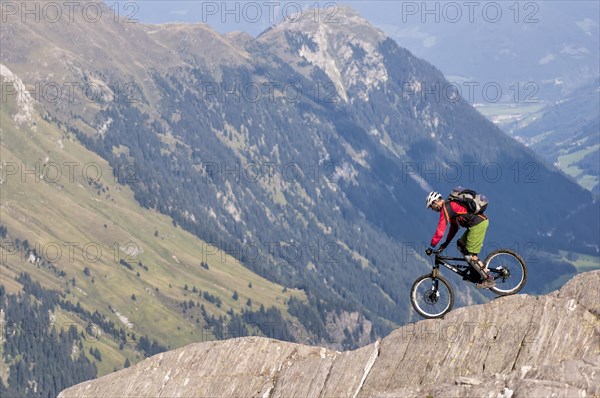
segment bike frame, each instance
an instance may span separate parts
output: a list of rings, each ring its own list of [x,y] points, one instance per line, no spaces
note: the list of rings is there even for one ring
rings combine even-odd
[[[474,269],[470,276],[467,271],[472,268],[467,262],[466,258],[460,257],[447,257],[436,254],[432,272],[432,277],[436,278],[439,273],[440,264],[441,265],[455,273],[461,276],[466,280],[468,280],[474,283],[479,283],[479,275]],[[460,261],[468,264],[452,264],[447,261]],[[477,277],[476,281],[473,277]]]

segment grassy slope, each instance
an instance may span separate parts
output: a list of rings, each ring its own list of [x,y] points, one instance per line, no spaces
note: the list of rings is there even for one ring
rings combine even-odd
[[[583,171],[576,164],[583,159],[587,155],[596,152],[600,149],[600,145],[594,145],[589,147],[563,155],[558,155],[558,163],[560,168],[567,174],[577,180],[580,185],[589,190],[592,190],[598,183],[598,177],[586,174],[582,175]]]
[[[529,143],[530,147],[576,181],[583,187],[591,191],[597,190],[598,180],[597,173],[588,174],[579,166],[584,157],[591,154],[597,159],[598,155],[597,132],[594,122],[598,116],[598,80],[585,85],[574,91],[562,101],[536,109],[532,107],[529,112],[523,112],[524,118],[509,122],[505,129],[525,138]]]
[[[572,265],[576,267],[578,272],[585,272],[600,269],[600,258],[598,257],[591,256],[578,253],[568,253],[560,250],[560,254],[568,260]]]
[[[68,274],[65,278],[58,278],[50,271],[38,268],[24,260],[20,255],[4,252],[0,272],[1,281],[11,292],[20,288],[13,279],[20,271],[27,271],[47,288],[70,291],[69,298],[92,311],[97,309],[119,324],[119,318],[109,310],[109,305],[128,318],[137,334],[145,334],[172,348],[208,337],[194,321],[185,318],[175,307],[177,302],[191,299],[205,305],[208,312],[220,316],[231,308],[237,312],[246,307],[246,300],[251,297],[255,311],[262,304],[279,308],[286,314],[286,300],[291,296],[303,297],[302,292],[290,290],[282,293],[282,288],[251,272],[229,256],[214,253],[210,246],[188,233],[174,226],[171,219],[154,211],[140,208],[130,189],[115,182],[110,168],[105,161],[86,149],[68,133],[41,119],[37,119],[37,132],[25,125],[17,126],[12,117],[15,105],[7,102],[0,113],[1,139],[0,158],[4,165],[3,175],[7,179],[0,185],[1,223],[7,226],[10,234],[29,241],[30,246],[40,245],[38,251],[51,258],[60,253],[62,257],[54,263]],[[220,309],[190,291],[194,287],[220,297],[223,303]],[[98,182],[109,191],[100,192],[84,180],[82,169],[89,164],[87,176],[96,180],[96,170],[102,170],[102,175]],[[33,174],[20,175],[21,169],[34,169],[37,162],[43,174],[57,182],[36,181]],[[43,169],[43,164],[53,162],[62,166],[62,174],[59,179],[56,167]],[[120,357],[112,351],[110,365],[124,362],[125,355]],[[133,272],[118,263],[121,258],[133,263]],[[66,163],[75,162],[72,182]],[[19,169],[16,175],[8,175],[9,164]],[[93,261],[94,248],[102,249],[97,261]],[[128,246],[140,251],[136,256],[126,252]],[[202,260],[208,261],[209,271],[199,266]],[[102,373],[112,371],[112,366],[102,365]],[[86,259],[84,249],[87,243],[91,259]],[[71,255],[67,242],[76,242]],[[87,278],[83,272],[86,266],[92,274]],[[76,287],[66,285],[74,276]],[[134,261],[140,260],[149,270],[145,270]],[[238,292],[239,298],[236,302],[232,297],[234,291]],[[189,291],[183,290],[187,283]]]

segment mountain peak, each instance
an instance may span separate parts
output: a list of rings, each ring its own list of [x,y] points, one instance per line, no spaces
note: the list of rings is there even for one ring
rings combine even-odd
[[[329,33],[344,33],[352,37],[357,36],[369,41],[381,41],[387,37],[384,32],[372,26],[370,22],[364,18],[352,8],[348,6],[333,6],[322,8],[309,8],[299,13],[287,15],[282,21],[276,24],[259,36],[260,37],[274,31],[285,30],[309,33],[313,33],[319,30],[325,30]]]
[[[317,68],[324,72],[334,85],[340,97],[347,102],[349,98],[349,91],[353,89],[361,100],[367,101],[369,90],[379,87],[388,80],[388,73],[383,62],[383,56],[379,50],[380,43],[387,39],[386,34],[373,26],[350,7],[344,6],[321,9],[309,9],[300,14],[296,14],[287,18],[261,34],[258,39],[263,42],[273,44],[279,49],[279,55],[284,59],[294,62],[299,66],[310,65],[305,71],[308,76],[312,73],[312,67]]]

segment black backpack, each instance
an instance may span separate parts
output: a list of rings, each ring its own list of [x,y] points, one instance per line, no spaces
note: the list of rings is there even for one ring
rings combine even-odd
[[[458,187],[453,189],[448,198],[449,201],[457,202],[461,204],[466,207],[467,211],[471,214],[479,214],[483,213],[486,209],[489,202],[487,197],[472,190],[461,187]]]

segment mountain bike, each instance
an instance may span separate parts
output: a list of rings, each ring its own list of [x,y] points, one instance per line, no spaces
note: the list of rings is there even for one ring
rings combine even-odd
[[[445,257],[440,255],[441,249],[434,251],[435,257],[432,272],[421,276],[413,283],[410,294],[412,306],[418,314],[425,318],[441,318],[452,309],[454,302],[454,292],[449,282],[440,273],[440,266],[442,265],[460,276],[466,281],[476,284],[480,282],[481,278],[480,274],[470,266],[466,259],[462,257]],[[490,253],[483,261],[497,285],[488,289],[500,296],[512,295],[520,291],[526,283],[527,277],[527,269],[524,259],[517,253],[508,249],[499,249]],[[466,264],[456,264],[457,260]]]

